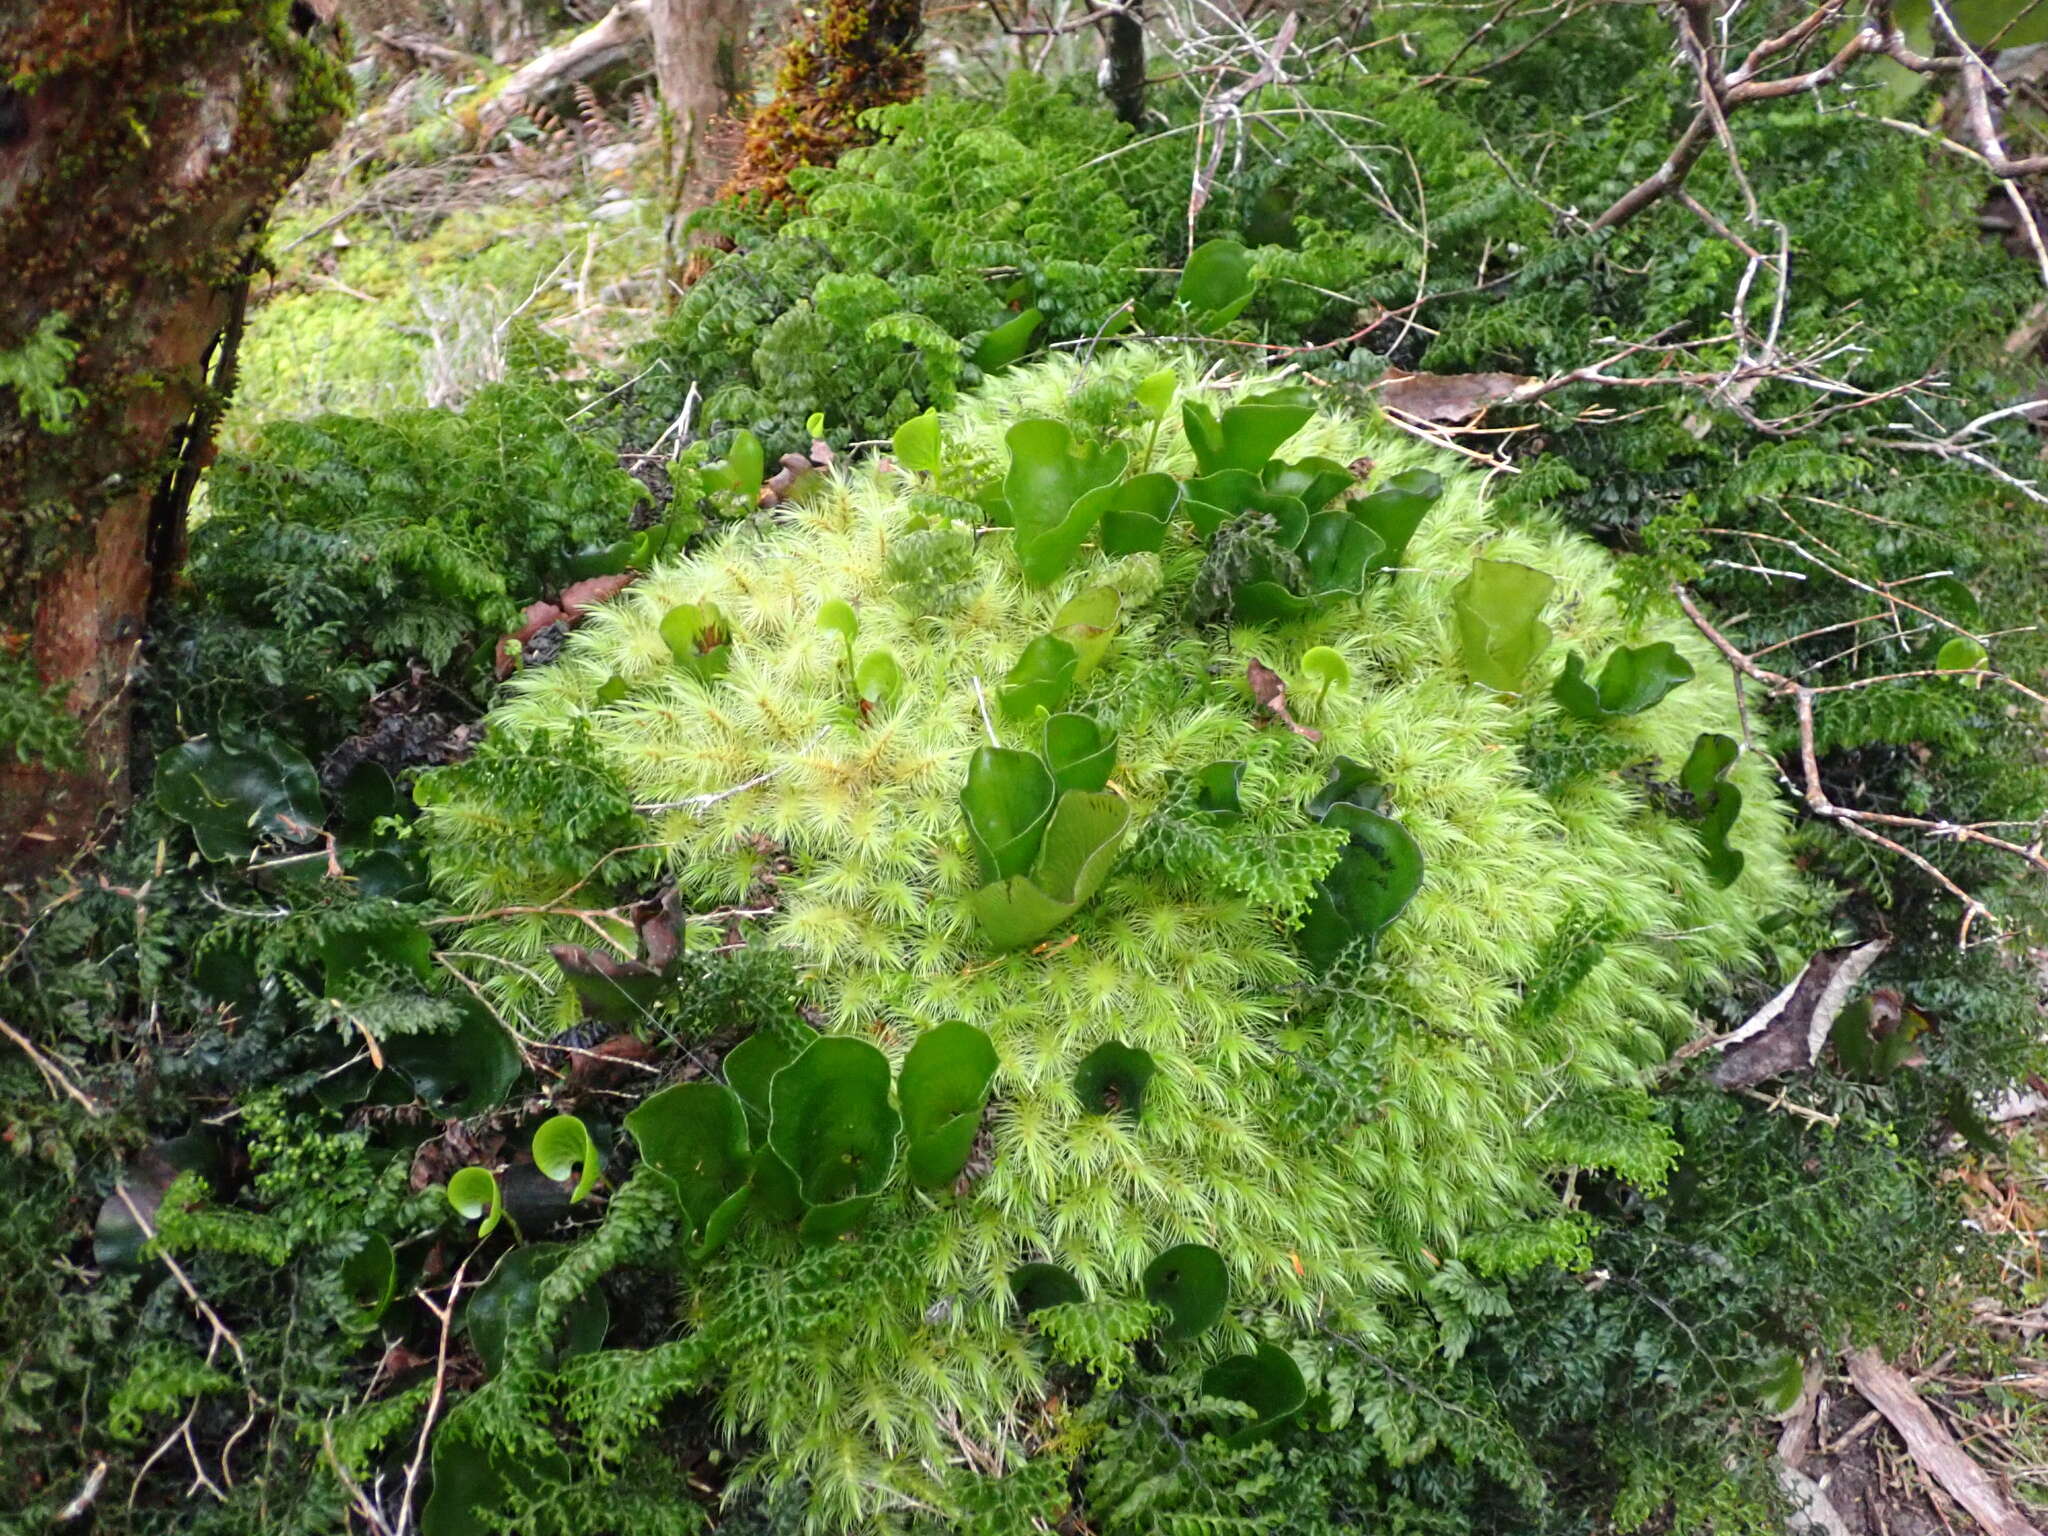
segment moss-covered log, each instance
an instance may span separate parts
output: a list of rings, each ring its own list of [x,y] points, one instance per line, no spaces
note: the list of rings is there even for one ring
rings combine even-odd
[[[68,768],[39,755],[0,749],[0,875],[21,875],[85,844],[98,814],[122,799],[127,783],[129,689],[141,661],[149,601],[182,547],[182,498],[218,407],[208,366],[233,315],[269,209],[341,123],[350,89],[325,0],[0,0],[0,314],[0,688],[41,693],[76,721],[76,759]],[[1,700],[0,720],[33,714],[19,697]]]

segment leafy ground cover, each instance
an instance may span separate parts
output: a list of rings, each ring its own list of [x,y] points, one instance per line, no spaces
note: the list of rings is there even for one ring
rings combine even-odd
[[[658,208],[603,218],[592,151],[631,142],[628,114],[467,159],[456,106],[423,85],[384,110],[378,175],[341,170],[279,235],[280,286],[245,340],[247,389],[153,667],[151,789],[94,865],[10,901],[0,968],[4,1107],[6,1521],[35,1530],[82,1494],[110,1530],[1782,1530],[1776,1439],[1852,1341],[1924,1367],[1948,1419],[2023,1501],[2038,1493],[2031,1140],[2000,1145],[1993,1098],[2038,1066],[2037,876],[1961,824],[2026,838],[2039,817],[2041,510],[2028,487],[2026,397],[2039,278],[1982,229],[1987,180],[1912,128],[1929,93],[1869,114],[1801,98],[1736,120],[1741,172],[1709,157],[1677,200],[1609,229],[1591,223],[1665,153],[1689,88],[1653,15],[1509,21],[1476,86],[1454,15],[1416,12],[1393,47],[1312,51],[1247,103],[1226,172],[1205,173],[1196,86],[1154,92],[1155,131],[1133,138],[1077,80],[935,87],[781,212],[726,206],[700,221],[731,243],[662,314]],[[1698,1042],[1741,1023],[1807,962],[1885,938],[1819,1054],[1739,1085]],[[1891,1440],[1839,1391],[1817,1427],[1859,1530],[1925,1520]],[[1901,855],[1818,813],[1809,792],[1893,822]],[[580,187],[568,213],[519,202],[518,179]],[[1730,672],[1725,646],[1813,695]]]

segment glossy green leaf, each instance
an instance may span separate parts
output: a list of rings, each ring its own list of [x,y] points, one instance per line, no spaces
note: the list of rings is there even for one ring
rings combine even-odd
[[[1659,641],[1642,647],[1621,647],[1610,655],[1596,684],[1587,680],[1583,658],[1576,650],[1567,656],[1564,668],[1552,687],[1553,696],[1566,712],[1583,721],[1596,722],[1642,713],[1657,704],[1669,693],[1694,677],[1693,668],[1670,642]]]
[[[537,1243],[516,1248],[505,1256],[467,1302],[464,1313],[470,1339],[488,1374],[499,1374],[513,1339],[534,1329],[539,1314],[541,1285],[573,1251],[567,1243]],[[602,1290],[592,1287],[575,1300],[563,1322],[561,1339],[547,1341],[539,1355],[544,1366],[550,1368],[571,1357],[600,1348],[609,1324],[609,1307]]]
[[[1043,322],[1043,314],[1035,308],[1027,308],[987,333],[978,344],[972,356],[972,361],[985,372],[994,372],[1013,364],[1028,353],[1034,336]]]
[[[969,1159],[998,1064],[996,1049],[982,1030],[963,1022],[950,1022],[923,1032],[908,1051],[898,1076],[897,1092],[908,1142],[908,1167],[912,1181],[926,1188],[942,1188],[957,1179]]]
[[[1033,1262],[1020,1265],[1009,1275],[1009,1287],[1021,1315],[1026,1316],[1047,1307],[1085,1301],[1085,1293],[1078,1279],[1063,1267],[1047,1263]]]
[[[1057,712],[1073,692],[1080,657],[1071,644],[1053,635],[1042,635],[1030,642],[998,687],[998,707],[1006,719],[1029,720],[1039,711]]]
[[[381,924],[330,932],[320,945],[324,994],[332,999],[346,997],[352,978],[387,968],[423,981],[433,973],[431,937],[417,921],[397,916]]]
[[[1063,604],[1054,614],[1050,632],[1052,637],[1073,647],[1075,657],[1072,680],[1075,685],[1085,682],[1100,664],[1120,624],[1122,611],[1122,597],[1114,587],[1100,586],[1081,592]]]
[[[765,476],[765,452],[759,438],[751,430],[741,429],[735,435],[727,458],[721,463],[707,466],[700,472],[707,491],[738,498],[746,508],[753,508]]]
[[[898,464],[904,468],[929,474],[937,474],[940,461],[940,424],[936,409],[929,409],[898,426],[891,440],[892,453]]]
[[[1182,489],[1182,505],[1200,539],[1209,539],[1224,525],[1255,506],[1264,510],[1279,493],[1268,491],[1257,473],[1248,470],[1226,469],[1186,480]],[[1297,497],[1281,497],[1278,505],[1300,508],[1301,524],[1305,527],[1306,511]],[[1280,540],[1290,548],[1297,541],[1301,528],[1283,532]]]
[[[1011,514],[1017,558],[1028,580],[1040,586],[1049,584],[1067,569],[1105,507],[1116,498],[1110,488],[1122,475],[1129,453],[1121,441],[1105,447],[1078,442],[1064,423],[1039,418],[1015,424],[1005,437],[1012,459],[1002,489]]]
[[[1023,874],[1031,867],[1054,809],[1056,789],[1051,772],[1037,754],[985,745],[971,757],[961,801],[969,835],[985,884]]]
[[[364,1325],[373,1324],[383,1316],[394,1296],[396,1285],[396,1259],[390,1242],[379,1233],[369,1232],[359,1247],[341,1265],[339,1275],[343,1293],[355,1309],[354,1322]]]
[[[280,838],[293,843],[306,843],[319,834],[325,815],[317,774],[300,752],[276,738],[223,731],[212,737],[199,737],[180,744],[158,757],[154,793],[160,807],[191,827],[203,857],[216,862],[244,861],[263,838]]]
[[[1332,688],[1341,690],[1349,685],[1352,675],[1349,665],[1341,653],[1328,646],[1315,646],[1305,652],[1301,658],[1300,669],[1305,682],[1314,686],[1319,699]]]
[[[1105,502],[1100,521],[1100,547],[1110,557],[1160,552],[1181,494],[1181,483],[1170,475],[1156,472],[1132,476],[1113,487]]]
[[[905,680],[903,670],[893,654],[886,650],[876,650],[862,657],[855,671],[855,686],[860,699],[870,705],[878,707],[893,703],[902,696]]]
[[[1318,973],[1327,973],[1353,944],[1370,944],[1399,915],[1420,888],[1424,872],[1423,853],[1405,828],[1391,818],[1356,805],[1339,802],[1323,816],[1324,823],[1348,831],[1350,839],[1332,871],[1318,886],[1316,895],[1297,938],[1304,958]]]
[[[1219,821],[1234,821],[1242,817],[1241,787],[1246,765],[1240,760],[1211,762],[1195,772],[1196,787],[1195,810]]]
[[[508,1032],[479,1001],[465,997],[457,1002],[463,1021],[454,1032],[418,1033],[393,1037],[382,1045],[388,1066],[407,1080],[422,1102],[437,1114],[450,1118],[468,1118],[505,1102],[522,1069],[521,1057]]]
[[[1696,833],[1703,845],[1708,876],[1718,886],[1727,887],[1740,877],[1746,863],[1745,855],[1731,844],[1730,835],[1743,807],[1743,792],[1725,777],[1741,753],[1738,743],[1722,733],[1703,733],[1698,737],[1680,773],[1680,785],[1692,799]]]
[[[1249,252],[1236,239],[1220,238],[1204,242],[1191,251],[1183,268],[1176,292],[1177,298],[1188,307],[1197,324],[1215,327],[1234,319],[1253,298],[1256,286]]]
[[[1183,429],[1202,476],[1231,468],[1259,475],[1277,450],[1300,431],[1315,413],[1304,391],[1284,390],[1250,397],[1226,408],[1219,419],[1203,401],[1182,401]]]
[[[844,600],[835,598],[827,601],[819,607],[817,623],[820,629],[841,636],[849,653],[859,633],[860,626],[857,614],[853,607]]]
[[[1142,1278],[1144,1296],[1168,1314],[1169,1322],[1161,1331],[1162,1337],[1178,1341],[1196,1337],[1220,1320],[1227,1306],[1229,1290],[1227,1271],[1221,1256],[1206,1244],[1186,1243],[1165,1250],[1148,1265]]]
[[[1354,483],[1356,478],[1348,468],[1332,460],[1310,457],[1296,462],[1268,461],[1261,474],[1262,482],[1270,492],[1298,499],[1310,514],[1319,511]]]
[[[1028,876],[1015,876],[982,886],[970,894],[969,904],[983,935],[992,949],[1001,952],[1022,948],[1054,932],[1079,910],[1080,902],[1059,899],[1047,893]]]
[[[567,1182],[580,1166],[581,1174],[570,1196],[572,1203],[585,1199],[595,1186],[601,1169],[600,1159],[584,1122],[573,1114],[558,1114],[551,1117],[536,1130],[531,1143],[531,1155],[536,1166],[550,1179],[559,1183]]]
[[[889,1100],[890,1075],[887,1057],[869,1043],[841,1035],[816,1039],[770,1082],[769,1145],[796,1176],[803,1199],[809,1207],[860,1206],[859,1212],[847,1211],[856,1219],[886,1183],[894,1167],[900,1118]],[[824,1224],[806,1237],[826,1237]],[[835,1237],[848,1228],[838,1226],[828,1234]]]
[[[1205,1395],[1243,1403],[1253,1411],[1253,1422],[1224,1437],[1230,1445],[1246,1446],[1266,1437],[1301,1411],[1307,1400],[1307,1386],[1291,1355],[1273,1345],[1262,1342],[1254,1353],[1231,1356],[1210,1367],[1202,1377]]]
[[[815,440],[822,437],[825,427],[826,418],[824,411],[814,411],[806,418],[805,429],[806,435]]]
[[[1045,722],[1043,756],[1052,773],[1057,791],[1074,789],[1097,791],[1104,790],[1115,767],[1116,738],[1088,715],[1070,712],[1049,716]]]
[[[1936,668],[1945,671],[1972,671],[1984,668],[1989,660],[1989,654],[1985,647],[1973,638],[1962,636],[1951,636],[1942,643],[1936,655]]]
[[[1031,870],[1032,881],[1057,900],[1081,904],[1089,900],[1105,880],[1130,823],[1129,803],[1114,793],[1071,790],[1061,795],[1044,833],[1041,848]]]
[[[795,1059],[799,1050],[778,1032],[766,1031],[750,1036],[733,1047],[727,1054],[722,1065],[727,1081],[745,1108],[747,1120],[755,1146],[765,1145],[770,1083],[776,1073]]]
[[[708,683],[723,675],[730,662],[729,631],[718,608],[709,602],[702,604],[683,604],[669,611],[661,621],[659,632],[676,664]]]
[[[1382,780],[1370,769],[1347,756],[1339,756],[1332,765],[1328,778],[1306,807],[1307,813],[1318,821],[1324,820],[1335,806],[1346,804],[1371,811],[1379,810],[1385,798]]]
[[[502,1198],[497,1179],[489,1169],[474,1165],[459,1169],[450,1178],[446,1187],[447,1198],[452,1208],[467,1220],[482,1220],[477,1235],[480,1239],[489,1237],[501,1219],[503,1212]]]
[[[1531,664],[1548,645],[1552,632],[1539,619],[1555,585],[1551,576],[1520,563],[1481,558],[1452,592],[1456,630],[1467,673],[1473,680],[1502,693],[1519,692]]]
[[[727,1236],[746,1204],[753,1165],[749,1152],[748,1119],[739,1094],[723,1084],[701,1081],[673,1086],[650,1096],[625,1117],[624,1128],[633,1136],[644,1163],[673,1186],[696,1243],[693,1258],[706,1258]],[[729,1076],[732,1072],[732,1055],[725,1062]],[[747,1044],[774,1036],[753,1036]]]
[[[1350,505],[1351,514],[1378,535],[1384,547],[1380,569],[1401,565],[1411,537],[1442,494],[1442,481],[1432,470],[1414,469],[1390,476],[1382,486]]]
[[[431,1494],[420,1511],[419,1536],[501,1536],[509,1528],[505,1504],[513,1493],[529,1498],[571,1479],[568,1458],[555,1451],[510,1453],[452,1437],[445,1422],[433,1445]]]
[[[1156,422],[1162,420],[1170,409],[1178,389],[1178,378],[1175,369],[1166,368],[1149,375],[1140,382],[1134,393],[1135,402],[1146,417]]]
[[[1141,1117],[1145,1093],[1157,1069],[1153,1057],[1144,1050],[1111,1039],[1098,1046],[1079,1062],[1074,1077],[1074,1089],[1085,1113],[1102,1115],[1119,1114],[1135,1121]]]

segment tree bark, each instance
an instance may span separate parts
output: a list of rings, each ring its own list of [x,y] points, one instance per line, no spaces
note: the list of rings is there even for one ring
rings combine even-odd
[[[1100,80],[1103,93],[1119,119],[1137,130],[1144,127],[1146,72],[1145,45],[1141,0],[1129,0],[1103,19],[1104,51]]]
[[[77,348],[54,380],[68,402],[57,409],[0,385],[0,663],[0,689],[16,688],[23,658],[77,723],[81,761],[70,769],[0,748],[0,882],[24,878],[87,846],[102,815],[125,800],[129,771],[129,693],[141,656],[151,594],[183,549],[183,502],[222,401],[207,372],[237,311],[269,208],[340,125],[351,93],[331,22],[334,0],[0,0],[0,273],[0,359],[17,358],[61,316],[61,335]]]
[[[660,95],[675,123],[675,171],[683,204],[695,203],[722,182],[737,146],[728,130],[743,106],[747,0],[652,0],[650,14]]]

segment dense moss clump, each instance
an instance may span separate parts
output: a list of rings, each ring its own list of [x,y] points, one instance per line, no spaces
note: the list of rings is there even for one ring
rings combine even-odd
[[[889,1187],[848,1241],[806,1248],[755,1201],[723,1250],[684,1269],[695,1333],[682,1385],[719,1387],[727,1420],[764,1438],[764,1473],[807,1483],[818,1522],[855,1521],[936,1498],[955,1432],[1025,1453],[1021,1420],[1046,1372],[1012,1318],[1012,1274],[1024,1262],[1056,1265],[1105,1307],[1175,1243],[1213,1247],[1228,1272],[1230,1324],[1174,1351],[1221,1354],[1323,1317],[1362,1319],[1452,1258],[1498,1273],[1578,1253],[1586,1231],[1545,1184],[1553,1168],[1607,1167],[1654,1187],[1674,1149],[1648,1115],[1642,1073],[1691,1028],[1687,997],[1726,988],[1757,962],[1763,924],[1794,884],[1763,764],[1737,761],[1736,876],[1708,855],[1702,809],[1677,783],[1700,735],[1736,729],[1726,678],[1683,622],[1623,620],[1606,554],[1537,517],[1507,528],[1490,517],[1479,477],[1373,425],[1160,373],[1127,355],[1086,365],[1060,361],[1007,376],[873,461],[655,571],[584,625],[555,664],[527,673],[488,723],[507,742],[581,727],[632,795],[685,906],[723,916],[691,933],[786,950],[806,1003],[785,1029],[870,1040],[895,1059],[941,1024],[966,1020],[994,1042],[993,1107],[967,1178],[934,1194]],[[1419,488],[1420,527],[1387,569],[1330,587],[1314,532],[1287,622],[1245,624],[1254,585],[1229,563],[1290,513],[1244,488],[1280,441],[1290,464],[1366,491]],[[1082,840],[1110,863],[1053,895],[1051,921],[1017,921],[1020,890],[974,788],[998,737],[1012,766],[1041,749],[1059,773],[1075,719],[1112,744],[1090,804],[1128,835]],[[1664,645],[1689,680],[1674,699],[1600,722],[1599,767],[1533,780],[1531,740],[1564,730],[1549,684],[1569,650],[1597,660],[1622,646]],[[422,793],[439,886],[467,908],[546,907],[562,895],[561,870],[474,855],[494,811],[476,773]],[[470,930],[486,993],[511,1015],[575,1011],[541,984],[550,943],[577,938],[576,922],[525,914]],[[1162,546],[1117,557],[1044,532],[1034,481],[1122,463],[1098,542]],[[1527,567],[1554,581],[1539,630],[1474,597],[1494,572]],[[1197,587],[1233,590],[1236,624],[1193,624]],[[1137,502],[1177,494],[1189,519],[1148,538]],[[1203,501],[1231,484],[1258,503],[1218,528]],[[1504,691],[1510,631],[1541,653]],[[1054,420],[1079,434],[1049,455],[1031,446]],[[1264,486],[1300,489],[1299,475],[1268,461]]]

